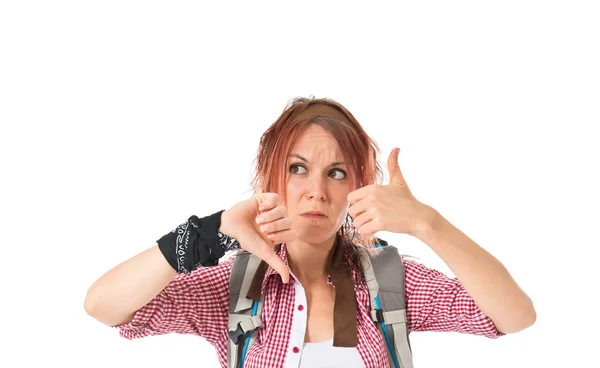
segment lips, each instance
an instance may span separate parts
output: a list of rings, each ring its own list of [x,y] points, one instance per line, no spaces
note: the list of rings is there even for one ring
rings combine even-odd
[[[308,211],[301,214],[304,216],[319,216],[328,217],[323,213],[325,212],[319,211]]]

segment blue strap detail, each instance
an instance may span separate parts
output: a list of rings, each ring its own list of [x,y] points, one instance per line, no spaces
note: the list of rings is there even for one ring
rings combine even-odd
[[[400,368],[397,359],[396,355],[390,341],[385,324],[384,322],[381,322],[382,328],[383,333],[389,350],[395,366],[396,368]],[[375,299],[377,309],[381,310],[380,301],[378,295]]]
[[[251,330],[246,339],[239,366],[239,368],[243,368],[243,365],[249,344],[250,339],[253,332]],[[254,300],[253,305],[252,316],[256,316],[258,304],[258,302]]]

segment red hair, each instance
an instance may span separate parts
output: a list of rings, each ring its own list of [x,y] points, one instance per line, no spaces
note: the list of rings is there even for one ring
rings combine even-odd
[[[317,98],[313,96],[308,98],[302,97],[297,97],[290,101],[282,113],[262,135],[255,160],[255,170],[251,184],[255,195],[267,192],[277,192],[284,200],[286,193],[286,186],[288,158],[295,143],[311,124],[319,125],[331,133],[339,145],[345,161],[350,167],[349,174],[355,187],[351,191],[370,184],[381,184],[383,177],[383,172],[377,158],[380,153],[380,149],[375,141],[369,137],[357,120],[343,105],[329,98]],[[339,110],[348,120],[327,116],[307,116],[296,119],[300,114],[313,104],[324,104]],[[347,218],[346,223],[340,230],[342,236],[352,234],[357,235],[351,223],[351,219]],[[363,239],[364,244],[370,246],[370,239]]]

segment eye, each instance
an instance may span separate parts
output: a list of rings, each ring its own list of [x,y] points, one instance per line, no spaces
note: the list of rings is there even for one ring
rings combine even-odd
[[[298,168],[299,169],[307,170],[301,165],[295,164],[291,164],[293,165],[290,165],[289,170],[292,173],[297,174],[301,174],[301,172],[298,172]]]
[[[337,172],[341,174],[341,176],[335,178],[338,179],[345,179],[347,176],[346,172],[340,169],[335,169],[329,172],[331,173],[329,174]]]
[[[334,169],[329,172],[329,177],[331,177],[338,180],[342,180],[346,178],[347,177],[347,173],[343,170],[339,169]],[[293,164],[289,166],[289,172],[293,174],[303,174],[306,172],[306,168],[304,166],[297,164]],[[304,172],[301,171],[304,170]]]

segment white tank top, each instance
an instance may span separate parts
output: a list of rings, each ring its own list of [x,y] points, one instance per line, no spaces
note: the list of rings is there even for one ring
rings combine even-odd
[[[326,341],[315,343],[304,343],[299,368],[332,368],[336,367],[353,368],[365,368],[364,363],[357,350],[356,347],[333,347],[333,338]]]

